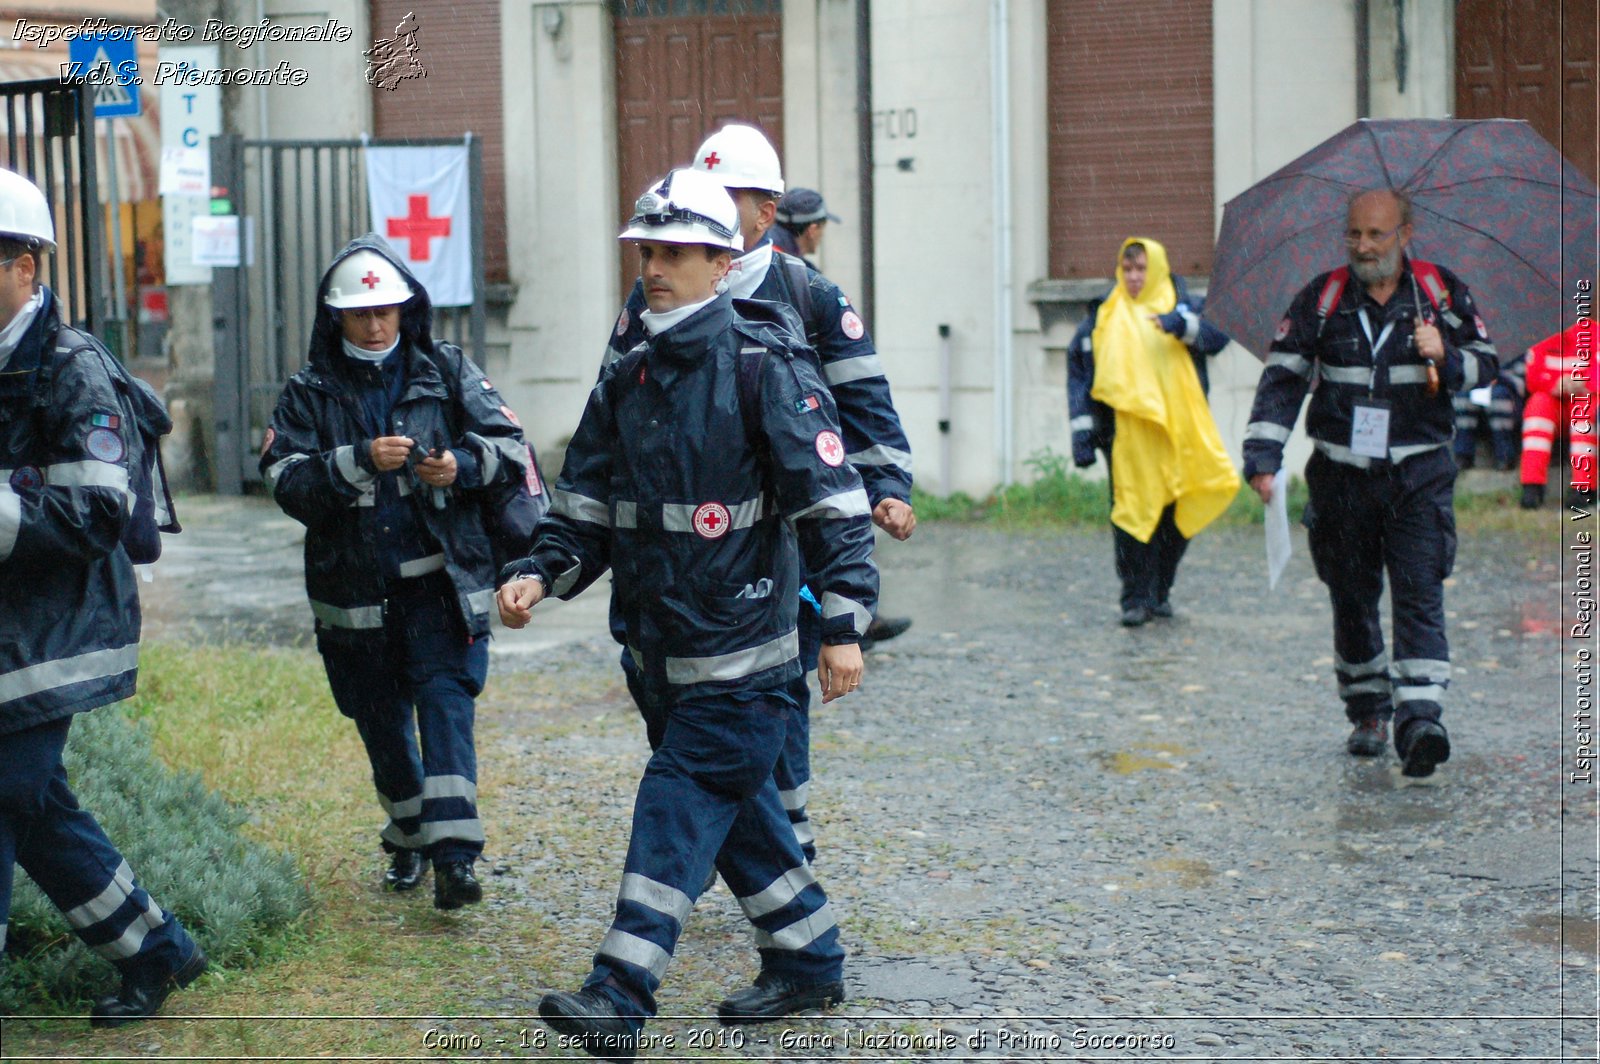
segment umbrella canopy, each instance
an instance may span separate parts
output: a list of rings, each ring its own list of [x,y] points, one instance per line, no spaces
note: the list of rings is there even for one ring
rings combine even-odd
[[[1349,197],[1364,190],[1386,188],[1408,193],[1413,205],[1411,256],[1445,266],[1466,281],[1497,347],[1505,358],[1570,325],[1578,280],[1596,278],[1597,189],[1523,120],[1361,120],[1227,202],[1205,309],[1206,316],[1259,357],[1265,357],[1276,327],[1296,293],[1316,275],[1349,262],[1343,241]]]

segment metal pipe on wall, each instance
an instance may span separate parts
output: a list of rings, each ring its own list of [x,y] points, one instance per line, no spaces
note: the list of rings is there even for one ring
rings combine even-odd
[[[861,280],[858,304],[861,312],[868,322],[874,322],[875,300],[874,173],[871,75],[871,43],[870,0],[856,0],[856,68],[857,90],[858,186],[860,225]]]
[[[991,0],[992,127],[994,131],[993,163],[994,203],[994,270],[993,279],[995,364],[994,369],[996,447],[999,463],[999,484],[1010,485],[1014,463],[1014,399],[1012,333],[1011,176],[1009,53],[1009,0]]]
[[[938,420],[940,440],[941,493],[947,497],[953,493],[952,443],[952,369],[951,330],[949,324],[939,324],[938,329],[940,374]]]

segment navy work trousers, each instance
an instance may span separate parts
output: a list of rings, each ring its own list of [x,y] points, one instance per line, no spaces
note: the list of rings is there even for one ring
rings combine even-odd
[[[1452,572],[1457,547],[1452,495],[1456,469],[1449,447],[1440,447],[1396,464],[1382,463],[1362,470],[1314,453],[1305,470],[1311,498],[1302,522],[1308,527],[1308,545],[1317,573],[1329,590],[1333,611],[1336,679],[1351,722],[1394,715],[1397,736],[1412,719],[1439,720],[1443,695],[1451,676],[1445,624],[1443,580]],[[1393,660],[1387,656],[1378,612],[1387,570],[1392,598]]]
[[[801,600],[797,625],[802,673],[788,685],[789,695],[796,708],[773,772],[780,799],[807,862],[814,861],[816,853],[814,829],[809,819],[807,805],[810,779],[809,736],[810,675],[815,672],[821,647],[822,627],[820,612],[809,602]],[[620,659],[628,688],[647,726],[647,738],[653,751],[659,747],[665,723],[665,714],[648,709],[651,699],[645,688],[642,676],[629,650],[624,646]]]
[[[176,918],[158,905],[137,882],[131,868],[91,814],[81,808],[68,784],[62,758],[72,719],[68,717],[21,731],[0,735],[0,948],[5,944],[15,865],[19,865],[66,917],[70,927],[86,946],[115,965],[125,977],[149,986],[160,982],[188,961],[197,946]]]
[[[469,641],[453,601],[449,582],[437,576],[404,582],[390,595],[385,614],[386,641],[380,653],[326,643],[320,646],[333,695],[341,712],[354,720],[367,751],[379,802],[389,818],[381,833],[384,850],[417,850],[436,864],[475,859],[483,850],[485,837],[476,807],[475,700],[487,679],[488,637]]]
[[[754,926],[762,969],[809,983],[840,979],[844,954],[828,901],[799,848],[773,779],[773,770],[797,711],[785,687],[643,703],[648,731],[659,737],[638,788],[626,861],[613,924],[602,942],[585,986],[605,989],[630,1018],[640,1022],[656,1012],[655,996],[688,915],[714,865]]]

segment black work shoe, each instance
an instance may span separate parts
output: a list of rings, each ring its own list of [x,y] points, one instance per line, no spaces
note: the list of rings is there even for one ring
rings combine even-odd
[[[1378,717],[1371,717],[1356,723],[1346,742],[1347,753],[1357,757],[1375,757],[1384,753],[1388,740],[1388,728],[1386,719]]]
[[[206,971],[209,964],[205,955],[197,943],[193,953],[178,969],[156,984],[146,984],[125,977],[118,992],[100,999],[92,1006],[90,1023],[92,1027],[101,1028],[117,1027],[154,1016],[173,990],[186,987]]]
[[[1125,627],[1135,627],[1142,626],[1152,618],[1152,611],[1147,607],[1141,605],[1127,607],[1122,611],[1120,624]]]
[[[385,888],[392,891],[400,892],[412,890],[418,886],[424,873],[425,865],[420,853],[412,850],[396,850],[391,855],[390,867],[384,877]]]
[[[1593,507],[1596,502],[1596,493],[1594,489],[1584,488],[1576,488],[1571,491],[1569,498],[1570,505],[1581,507]]]
[[[1429,720],[1416,720],[1407,724],[1404,729],[1397,737],[1397,744],[1403,763],[1402,772],[1406,777],[1423,778],[1432,775],[1437,765],[1449,761],[1450,747],[1447,731],[1440,722]]]
[[[913,622],[911,618],[888,618],[880,617],[875,619],[869,624],[865,637],[874,642],[881,642],[890,640],[902,634],[912,626]]]
[[[1521,493],[1520,508],[1528,510],[1538,509],[1543,506],[1545,498],[1545,486],[1538,484],[1523,484]]]
[[[1476,463],[1476,454],[1470,453],[1461,453],[1456,455],[1456,463],[1459,470],[1464,471],[1475,469]]]
[[[472,861],[464,859],[440,864],[435,868],[434,893],[434,907],[443,910],[452,910],[481,901],[483,894],[481,885],[474,875],[472,869]]]
[[[802,982],[790,977],[762,971],[757,977],[753,986],[732,995],[718,1004],[718,1017],[724,1025],[771,1021],[805,1010],[825,1008],[843,1000],[843,981],[815,982]]]
[[[1174,615],[1174,611],[1170,601],[1163,601],[1150,608],[1150,613],[1151,617],[1159,619],[1171,619]]]
[[[621,1013],[616,1004],[607,994],[597,988],[586,988],[575,993],[555,992],[542,996],[538,1007],[541,1018],[557,1033],[575,1040],[590,1055],[612,1060],[633,1061],[637,1050],[638,1032]]]

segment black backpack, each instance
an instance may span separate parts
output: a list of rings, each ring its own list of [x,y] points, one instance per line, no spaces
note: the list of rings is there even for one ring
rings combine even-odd
[[[94,336],[63,326],[55,339],[58,348],[68,348],[67,357],[99,358],[113,383],[119,406],[118,417],[128,422],[130,430],[123,434],[129,449],[126,457],[132,506],[130,518],[122,533],[121,542],[132,563],[146,564],[156,561],[162,553],[161,533],[175,534],[182,531],[169,489],[160,450],[160,438],[172,432],[172,422],[163,402],[150,385],[132,374]],[[43,379],[35,402],[41,406],[48,402],[48,390]]]

